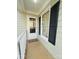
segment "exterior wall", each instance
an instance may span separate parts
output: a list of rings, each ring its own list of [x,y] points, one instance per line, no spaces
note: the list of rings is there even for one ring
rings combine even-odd
[[[23,14],[18,11],[17,12],[17,36],[19,36],[22,32],[26,31],[26,21],[27,23],[26,19],[26,15]]]
[[[38,38],[39,40],[45,47],[55,59],[62,59],[62,7],[61,9],[62,6],[60,2],[59,14],[58,19],[57,31],[56,40],[56,45],[55,46],[48,41],[48,38],[46,38],[42,35],[38,35]],[[41,25],[42,27],[42,24]]]
[[[43,20],[42,17],[48,10],[49,12],[49,16],[48,23],[48,27],[49,28],[49,24],[50,20],[50,4],[46,5],[48,6],[44,6],[47,7],[42,11],[40,15],[41,17],[41,35],[40,36],[44,38],[46,42],[47,40],[48,42],[48,37],[44,36],[43,33],[42,28],[43,30],[42,26],[43,28],[42,21]],[[50,34],[48,33],[48,36]],[[48,29],[48,31],[49,32],[49,29]],[[39,27],[38,26],[38,28],[39,28]],[[38,35],[38,36],[39,36],[40,35]]]

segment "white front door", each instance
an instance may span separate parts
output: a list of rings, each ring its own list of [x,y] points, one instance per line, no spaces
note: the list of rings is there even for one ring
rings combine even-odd
[[[36,18],[34,17],[28,17],[28,26],[27,24],[28,28],[28,40],[37,38],[37,30],[36,25],[37,27],[36,23],[37,24]]]

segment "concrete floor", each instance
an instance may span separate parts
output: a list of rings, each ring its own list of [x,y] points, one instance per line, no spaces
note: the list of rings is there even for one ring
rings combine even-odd
[[[26,59],[54,59],[48,52],[44,47],[39,41],[34,41],[36,42],[28,42],[27,50],[27,54],[25,55]]]

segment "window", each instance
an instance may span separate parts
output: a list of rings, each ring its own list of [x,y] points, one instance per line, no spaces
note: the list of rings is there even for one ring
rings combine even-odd
[[[49,31],[49,11],[47,11],[42,17],[42,35],[46,37],[48,37],[49,33],[48,35]]]

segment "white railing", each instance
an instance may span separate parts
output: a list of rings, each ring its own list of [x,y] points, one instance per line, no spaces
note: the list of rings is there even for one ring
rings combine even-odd
[[[18,47],[17,45],[18,53],[18,59],[24,59],[25,50],[26,46],[26,42],[27,36],[26,35],[26,31],[23,32],[17,37],[18,41],[17,43]]]

